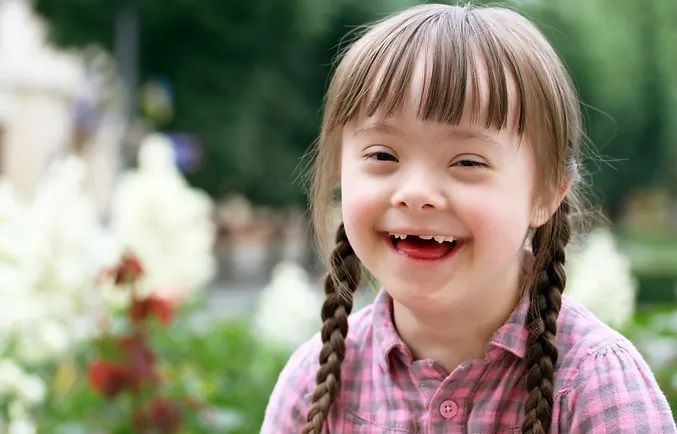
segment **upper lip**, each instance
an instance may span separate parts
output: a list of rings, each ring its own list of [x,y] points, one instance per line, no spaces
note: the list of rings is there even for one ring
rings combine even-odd
[[[455,239],[459,239],[463,238],[456,235],[450,234],[445,231],[438,231],[438,232],[427,230],[405,229],[397,229],[393,230],[384,231],[389,235],[398,234],[402,234],[410,236],[437,236],[452,237]]]

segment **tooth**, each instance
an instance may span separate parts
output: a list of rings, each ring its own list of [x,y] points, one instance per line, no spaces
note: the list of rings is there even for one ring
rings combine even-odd
[[[420,235],[419,237],[424,240],[429,240],[433,238],[433,236],[428,236]]]
[[[442,242],[446,241],[446,240],[444,236],[434,236],[435,241],[439,242],[437,243],[442,243]]]

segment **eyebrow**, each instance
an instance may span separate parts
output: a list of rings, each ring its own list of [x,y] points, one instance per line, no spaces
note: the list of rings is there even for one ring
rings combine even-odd
[[[503,144],[490,136],[480,131],[469,129],[461,128],[452,130],[447,137],[456,138],[460,140],[468,140],[472,139],[480,141],[490,145],[497,146],[503,146]]]
[[[362,134],[371,133],[387,133],[391,134],[402,135],[402,132],[397,128],[388,124],[380,122],[372,122],[356,130],[353,134],[353,136],[357,136]]]
[[[501,143],[490,136],[480,131],[466,128],[453,128],[446,137],[449,138],[455,138],[459,140],[476,140],[494,146],[503,146]],[[353,134],[355,137],[362,134],[373,133],[384,133],[398,135],[403,135],[402,131],[396,127],[382,122],[372,122],[356,130]]]

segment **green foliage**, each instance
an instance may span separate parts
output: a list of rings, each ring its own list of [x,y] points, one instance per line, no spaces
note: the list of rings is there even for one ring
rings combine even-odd
[[[677,350],[674,344],[677,340],[677,305],[673,303],[666,305],[657,305],[642,309],[636,314],[633,323],[622,333],[634,343],[649,363],[651,368],[662,391],[666,396],[673,413],[677,413]]]
[[[215,432],[244,433],[258,432],[269,396],[288,355],[262,345],[252,333],[247,322],[242,319],[216,322],[201,314],[203,305],[187,308],[170,328],[163,328],[159,323],[153,324],[151,344],[156,353],[159,371],[165,383],[159,392],[164,396],[181,402],[183,421],[180,433],[211,433]],[[76,374],[72,383],[63,380],[64,374],[57,374],[44,413],[37,418],[41,424],[38,432],[49,434],[74,433],[134,433],[128,421],[129,397],[124,394],[114,401],[109,401],[92,391],[87,382],[86,368],[93,355],[87,346],[74,359],[64,362],[60,371],[71,371]]]
[[[206,148],[205,164],[189,179],[214,195],[239,190],[258,203],[280,204],[304,200],[301,185],[293,182],[298,174],[299,159],[317,135],[323,93],[339,42],[350,29],[417,2],[408,0],[367,2],[356,0],[243,0],[190,2],[185,0],[129,0],[137,8],[141,26],[141,81],[158,75],[169,79],[175,92],[175,119],[166,129],[197,133]],[[621,211],[624,195],[633,188],[665,184],[677,196],[677,171],[671,170],[677,160],[677,56],[672,48],[677,42],[677,33],[672,18],[677,15],[677,3],[671,0],[623,0],[611,1],[565,0],[537,1],[515,0],[503,2],[536,21],[554,45],[573,74],[585,108],[586,127],[594,147],[598,147],[605,162],[592,157],[589,166],[595,188],[613,217]],[[94,41],[112,50],[114,18],[122,2],[106,0],[35,0],[37,10],[47,18],[52,39],[63,45],[83,47]]]
[[[601,195],[612,217],[616,217],[621,210],[624,195],[634,188],[668,183],[668,168],[675,162],[668,159],[672,143],[667,134],[672,122],[666,90],[677,85],[676,76],[668,77],[658,71],[674,68],[674,60],[665,56],[664,46],[660,42],[666,34],[677,34],[668,23],[661,20],[659,10],[669,8],[675,13],[674,2],[655,0],[641,2],[622,0],[612,2],[569,1],[541,2],[534,12],[538,14],[537,21],[571,70],[583,103],[586,129],[593,146],[597,149],[603,161],[590,152],[589,168],[595,188]]]
[[[624,253],[630,261],[633,273],[637,279],[639,284],[638,302],[642,304],[655,303],[673,303],[677,301],[677,294],[675,290],[677,286],[677,234],[663,231],[650,232],[646,231],[627,232],[619,233],[619,243]]]

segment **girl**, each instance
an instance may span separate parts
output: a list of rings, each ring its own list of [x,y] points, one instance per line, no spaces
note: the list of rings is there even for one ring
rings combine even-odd
[[[270,399],[262,429],[263,433],[479,433],[614,432],[677,433],[668,405],[645,362],[631,343],[561,294],[565,286],[565,247],[571,235],[569,218],[577,213],[578,164],[581,122],[576,93],[560,60],[533,23],[506,9],[426,5],[412,8],[374,25],[344,53],[329,86],[314,169],[311,206],[316,232],[324,246],[331,221],[331,198],[339,181],[341,217],[326,279],[321,333],[296,350],[283,371]],[[362,265],[383,285],[373,304],[348,318]]]

